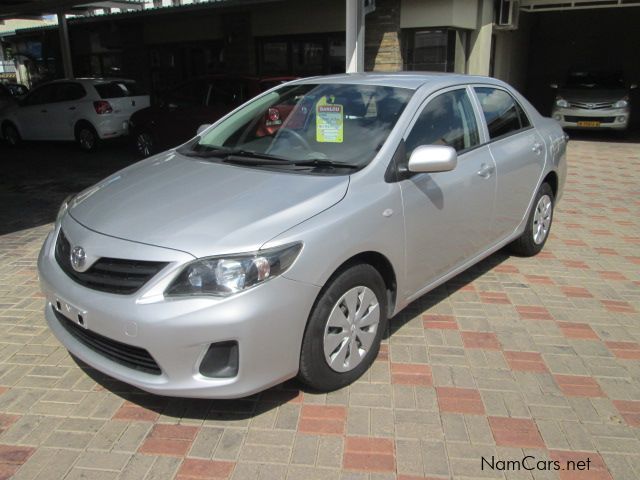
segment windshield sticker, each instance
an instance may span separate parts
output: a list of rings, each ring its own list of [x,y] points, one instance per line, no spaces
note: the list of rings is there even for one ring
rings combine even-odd
[[[343,105],[337,104],[331,104],[327,103],[327,97],[323,97],[317,104],[316,109],[316,141],[319,143],[343,143],[344,124]]]

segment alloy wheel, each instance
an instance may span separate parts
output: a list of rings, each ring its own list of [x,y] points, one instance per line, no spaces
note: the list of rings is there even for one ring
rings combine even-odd
[[[372,290],[364,286],[358,286],[349,290],[341,296],[332,309],[325,327],[323,342],[325,358],[330,368],[338,372],[347,372],[357,367],[363,360],[374,344],[380,320],[380,308],[378,299]]]
[[[137,135],[136,140],[136,147],[139,154],[145,157],[149,157],[152,153],[153,145],[153,139],[149,133],[144,132]]]
[[[534,211],[533,222],[533,240],[538,245],[544,242],[548,234],[550,227],[552,215],[552,207],[553,209],[552,201],[549,195],[543,195],[539,200]]]
[[[95,145],[96,141],[94,133],[90,129],[83,128],[78,135],[78,140],[83,150],[89,151],[93,149]]]

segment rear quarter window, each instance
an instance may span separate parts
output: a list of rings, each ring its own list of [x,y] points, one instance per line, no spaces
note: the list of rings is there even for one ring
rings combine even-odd
[[[94,84],[96,90],[102,99],[109,99],[144,95],[146,95],[136,82],[131,82],[113,81],[113,82]]]

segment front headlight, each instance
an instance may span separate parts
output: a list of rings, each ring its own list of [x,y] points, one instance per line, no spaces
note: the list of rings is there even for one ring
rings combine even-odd
[[[613,108],[624,108],[628,107],[629,103],[627,99],[625,98],[626,99],[622,99],[614,103]]]
[[[568,108],[569,106],[569,102],[562,98],[557,98],[555,103],[557,104],[555,105],[561,108]]]
[[[62,203],[58,211],[56,218],[56,224],[60,224],[59,223],[64,215],[68,210],[69,206],[76,195],[74,194],[67,196],[63,202]]]
[[[187,265],[165,291],[166,296],[201,295],[228,296],[242,291],[264,282],[283,273],[291,266],[298,256],[302,247],[302,242],[259,251],[253,253],[202,258]]]

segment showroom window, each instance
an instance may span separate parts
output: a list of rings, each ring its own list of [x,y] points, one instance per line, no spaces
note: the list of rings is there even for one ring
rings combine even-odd
[[[344,72],[345,56],[345,50],[344,35],[334,34],[325,34],[321,35],[301,35],[261,38],[257,40],[258,58],[258,73],[263,76],[274,75],[294,75],[302,77],[309,76]]]
[[[415,29],[403,31],[403,47],[404,69],[407,70],[453,72],[455,68],[456,38],[456,29]]]

